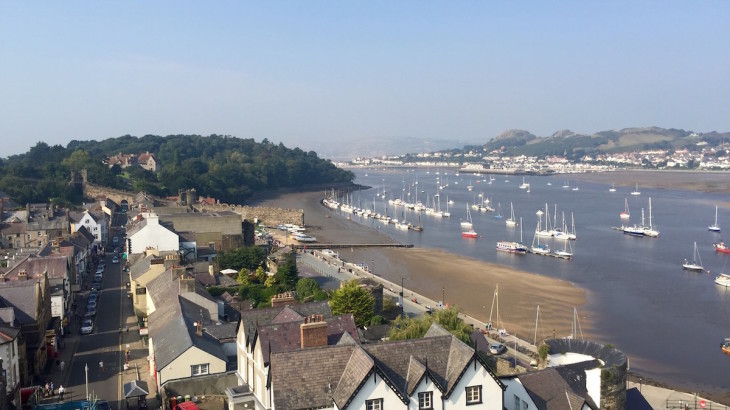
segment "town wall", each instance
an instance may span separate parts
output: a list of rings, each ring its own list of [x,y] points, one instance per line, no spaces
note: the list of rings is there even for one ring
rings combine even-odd
[[[209,212],[232,211],[240,215],[243,220],[252,222],[256,220],[260,223],[270,226],[276,226],[282,224],[289,224],[304,225],[304,214],[303,210],[268,207],[219,204],[214,205],[195,205],[196,210]]]

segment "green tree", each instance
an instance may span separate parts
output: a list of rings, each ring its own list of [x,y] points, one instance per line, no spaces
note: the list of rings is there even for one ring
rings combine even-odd
[[[390,329],[388,337],[392,340],[402,340],[422,338],[434,322],[438,324],[458,338],[467,344],[471,344],[470,335],[473,329],[468,325],[459,317],[460,309],[456,307],[451,307],[435,311],[432,315],[425,315],[419,318],[399,317],[396,319]]]
[[[237,282],[243,285],[248,285],[250,282],[250,277],[249,279],[250,274],[249,270],[245,268],[243,268],[238,272]]]
[[[256,269],[255,273],[255,277],[257,281],[257,282],[262,284],[266,281],[267,275],[266,270],[262,267],[264,266],[260,266]]]
[[[250,270],[255,270],[265,262],[266,252],[263,248],[255,246],[250,247],[243,247],[219,253],[216,259],[219,267],[221,270],[230,268],[238,271],[242,268],[246,268]]]
[[[296,287],[298,280],[298,272],[296,264],[296,254],[293,252],[286,256],[286,260],[277,267],[277,271],[275,275],[277,278],[278,283],[283,284],[287,290],[292,290]]]
[[[278,283],[277,282],[276,276],[270,276],[268,277],[267,277],[264,283],[267,288],[270,288]]]
[[[369,324],[374,313],[373,310],[375,303],[374,297],[365,289],[360,286],[355,279],[342,284],[340,288],[331,293],[330,303],[333,314],[337,315],[346,314],[353,314],[356,325],[359,327]]]
[[[298,295],[300,300],[302,300],[306,298],[314,295],[316,291],[320,290],[319,284],[314,280],[310,278],[302,278],[297,282],[296,287],[296,291]]]

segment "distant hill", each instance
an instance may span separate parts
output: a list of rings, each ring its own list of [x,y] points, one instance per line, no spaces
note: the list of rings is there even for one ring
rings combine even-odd
[[[704,133],[696,133],[679,129],[667,129],[656,127],[644,127],[640,128],[627,128],[617,131],[604,131],[589,135],[577,133],[567,130],[561,130],[548,137],[537,137],[529,132],[522,130],[507,130],[481,146],[489,152],[493,151],[511,155],[545,156],[550,155],[564,155],[568,156],[601,153],[621,152],[654,149],[679,149],[692,146],[703,140],[710,145],[716,145],[730,141],[730,132],[720,133],[716,132]],[[464,148],[473,149],[473,145]]]
[[[316,151],[321,157],[336,160],[350,160],[357,157],[366,157],[370,158],[375,157],[399,155],[403,155],[407,153],[430,152],[452,149],[456,147],[462,147],[470,142],[464,141],[440,139],[425,139],[413,137],[373,137],[359,139],[342,144],[311,143],[307,148]]]

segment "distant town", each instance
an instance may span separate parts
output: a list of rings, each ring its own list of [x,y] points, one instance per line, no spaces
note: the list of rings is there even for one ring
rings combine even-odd
[[[511,154],[503,148],[491,149],[485,147],[481,149],[474,148],[466,150],[445,150],[412,154],[363,158],[359,157],[336,165],[345,167],[350,166],[434,167],[460,168],[463,172],[517,173],[540,174],[609,171],[621,169],[694,169],[710,171],[730,170],[730,143],[723,143],[713,146],[705,141],[700,141],[693,145],[678,149],[651,149],[622,152],[587,154],[578,157],[566,155],[537,155]]]

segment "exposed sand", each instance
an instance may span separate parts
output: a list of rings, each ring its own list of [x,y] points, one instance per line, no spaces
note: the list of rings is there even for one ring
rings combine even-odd
[[[551,337],[554,328],[558,337],[570,335],[574,307],[580,308],[586,301],[585,291],[568,282],[464,257],[435,249],[401,248],[358,248],[350,250],[340,249],[340,255],[345,261],[370,265],[375,273],[397,284],[405,277],[405,288],[434,300],[441,300],[444,289],[446,303],[459,306],[469,315],[487,322],[489,318],[496,285],[499,284],[499,315],[502,325],[497,317],[497,305],[494,306],[492,321],[525,340],[533,340],[537,305],[540,305],[540,320],[538,328],[538,338]],[[393,239],[373,228],[358,224],[325,208],[319,202],[324,196],[324,191],[299,193],[285,193],[256,201],[256,205],[262,205],[303,210],[308,234],[317,237],[319,243],[397,243]],[[582,316],[580,322],[584,335],[590,335],[590,320]]]

